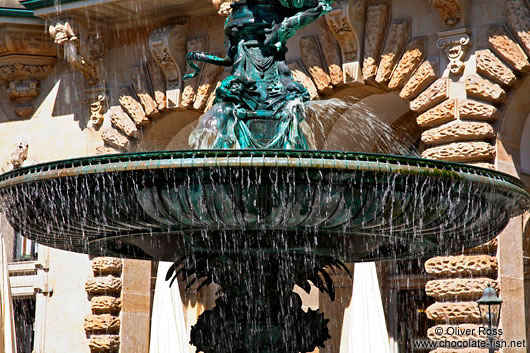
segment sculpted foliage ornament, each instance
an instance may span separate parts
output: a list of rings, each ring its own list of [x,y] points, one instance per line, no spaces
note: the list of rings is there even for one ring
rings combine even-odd
[[[443,20],[448,26],[453,26],[460,22],[462,15],[461,4],[460,6],[459,0],[430,0],[431,4],[438,9]]]
[[[443,32],[438,33],[439,39],[437,42],[437,48],[443,49],[449,61],[448,67],[453,74],[459,74],[463,72],[465,66],[463,58],[471,44],[472,43],[470,35],[471,32],[467,29],[463,28],[460,29]]]

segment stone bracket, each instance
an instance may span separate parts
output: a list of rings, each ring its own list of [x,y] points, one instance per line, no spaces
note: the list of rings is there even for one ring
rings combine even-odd
[[[34,111],[34,107],[31,102],[40,95],[40,81],[46,77],[51,71],[56,62],[56,57],[32,55],[9,55],[0,57],[0,79],[6,81],[6,92],[9,99],[17,104],[15,111],[16,116],[22,119],[30,117]]]
[[[360,61],[362,51],[360,38],[364,38],[364,26],[367,0],[340,0],[334,2],[333,10],[326,15],[327,22],[339,45],[341,51],[344,76],[344,83],[351,84],[363,84]]]
[[[459,29],[451,30],[438,33],[438,37],[437,46],[439,49],[443,49],[449,61],[448,67],[451,73],[456,74],[462,73],[465,67],[463,58],[472,43],[471,32],[468,28],[460,28]]]
[[[88,29],[88,34],[85,40],[80,40],[81,36],[73,29],[71,24],[67,21],[59,21],[54,25],[49,26],[48,32],[56,44],[64,47],[64,58],[74,69],[81,72],[84,76],[89,86],[95,86],[101,83],[102,79],[102,71],[100,62],[104,54],[104,48],[102,34],[92,28]]]
[[[149,47],[153,57],[161,68],[166,79],[166,87],[167,108],[181,108],[182,76],[186,69],[186,63],[185,59],[187,38],[185,25],[175,25],[173,26],[168,26],[156,29],[149,35]]]
[[[94,126],[98,127],[102,125],[104,120],[104,115],[108,109],[108,95],[106,87],[100,86],[98,87],[94,87],[88,88],[83,91],[84,95],[83,102],[87,105],[90,112],[90,123]]]

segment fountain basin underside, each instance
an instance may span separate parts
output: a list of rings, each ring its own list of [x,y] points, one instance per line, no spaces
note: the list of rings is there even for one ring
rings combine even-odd
[[[403,157],[352,153],[297,151],[181,151],[115,155],[63,161],[27,167],[0,176],[0,200],[11,224],[23,235],[42,244],[65,250],[101,255],[173,261],[176,257],[197,253],[223,253],[242,254],[256,252],[306,254],[329,257],[348,262],[445,254],[483,244],[498,234],[512,217],[529,209],[530,197],[518,179],[499,172],[457,164]]]

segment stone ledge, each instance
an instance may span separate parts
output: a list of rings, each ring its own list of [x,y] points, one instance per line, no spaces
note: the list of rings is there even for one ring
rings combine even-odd
[[[104,143],[114,148],[121,150],[125,150],[130,147],[130,142],[129,138],[120,131],[112,126],[104,126],[101,131],[101,136]]]
[[[408,44],[404,54],[398,63],[393,73],[388,86],[389,89],[394,90],[403,88],[416,69],[418,68],[425,56],[426,50],[426,37],[412,39]]]
[[[459,256],[450,256],[436,257],[429,259],[425,262],[425,268],[427,273],[439,276],[446,276],[451,277],[463,275],[497,275],[498,265],[496,257],[487,255],[461,255]]]
[[[114,333],[119,332],[121,324],[119,317],[112,315],[108,314],[94,315],[86,315],[84,322],[84,328],[87,333]]]
[[[506,86],[512,86],[516,83],[517,79],[513,72],[500,60],[488,49],[476,51],[477,72],[493,80]]]
[[[490,143],[479,141],[473,141],[471,142],[455,142],[426,149],[422,154],[422,158],[427,158],[455,162],[470,162],[485,161],[494,159],[496,154],[495,146],[491,145]]]
[[[132,87],[128,86],[124,86],[120,88],[119,102],[123,108],[130,118],[134,121],[136,125],[140,126],[144,126],[149,124],[149,120],[141,104],[136,98]]]
[[[421,141],[428,145],[436,145],[458,141],[481,140],[489,140],[494,138],[495,134],[492,126],[485,122],[476,122],[454,121],[438,127],[427,130],[421,135]]]
[[[458,100],[458,112],[460,119],[476,120],[485,121],[494,121],[499,118],[499,113],[497,108],[490,104],[475,101],[467,99]]]
[[[117,274],[121,274],[123,264],[122,259],[109,257],[97,257],[92,260],[92,269],[94,273],[98,275]]]
[[[122,308],[122,303],[121,299],[116,297],[110,296],[94,296],[91,300],[91,308],[93,313],[95,314],[114,313],[118,313]]]
[[[442,124],[456,119],[456,99],[450,99],[441,103],[417,117],[416,122],[417,120],[418,125],[424,128],[427,128]]]
[[[313,80],[314,83],[319,92],[331,92],[332,88],[331,79],[326,70],[326,65],[324,64],[324,60],[321,54],[320,45],[316,36],[310,36],[300,38],[300,57],[309,74]]]
[[[87,280],[85,286],[85,290],[90,294],[120,293],[122,286],[122,280],[119,278],[110,275],[106,277],[100,277],[94,278]]]
[[[432,84],[416,98],[410,102],[410,109],[416,112],[420,113],[436,105],[444,100],[448,98],[448,78],[440,78]]]
[[[404,99],[410,100],[417,96],[417,95],[435,81],[438,76],[439,66],[439,57],[430,57],[425,60],[407,82],[403,88],[400,93],[400,97]]]
[[[524,72],[530,72],[530,63],[529,63],[526,55],[520,46],[514,41],[510,37],[504,26],[495,25],[490,27],[489,36],[488,40],[492,50],[498,54],[507,64],[517,71]]]
[[[519,41],[526,52],[526,53],[530,55],[530,11],[527,6],[527,2],[523,0],[507,0],[506,3],[506,21],[508,25],[512,32],[518,37]]]
[[[489,278],[451,278],[453,279],[434,280],[428,281],[425,286],[426,294],[438,300],[477,300],[482,296],[484,288],[489,284],[491,284],[493,288],[498,289],[497,281]]]
[[[506,93],[499,85],[475,75],[471,75],[466,78],[465,83],[466,92],[471,96],[488,101],[494,103],[506,103]]]
[[[389,81],[396,65],[405,47],[410,36],[410,19],[396,19],[391,24],[388,31],[376,75],[375,80],[378,84],[384,84]]]
[[[135,123],[131,119],[123,110],[121,106],[112,106],[106,114],[112,125],[122,132],[122,133],[131,138],[137,138],[139,133]]]
[[[426,314],[428,319],[440,322],[442,321],[448,323],[477,323],[481,322],[480,312],[476,302],[438,302],[429,306],[426,310]]]
[[[116,353],[119,351],[120,343],[120,335],[91,335],[89,342],[89,346],[91,353]]]

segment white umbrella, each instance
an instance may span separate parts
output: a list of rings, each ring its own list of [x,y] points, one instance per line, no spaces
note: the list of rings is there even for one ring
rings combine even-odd
[[[151,324],[150,353],[189,353],[189,338],[186,327],[178,283],[175,282],[170,289],[169,282],[165,281],[166,274],[172,264],[168,262],[159,262],[155,291]]]
[[[354,278],[352,298],[349,306],[346,310],[344,317],[344,326],[341,342],[340,353],[390,353],[389,340],[379,286],[375,262],[369,263],[361,263],[355,264],[354,271]]]
[[[0,234],[0,274],[1,278],[0,293],[0,331],[2,335],[0,342],[0,351],[7,353],[17,353],[16,345],[15,330],[13,312],[12,301],[9,277],[7,263],[7,255],[5,249],[4,239]]]

